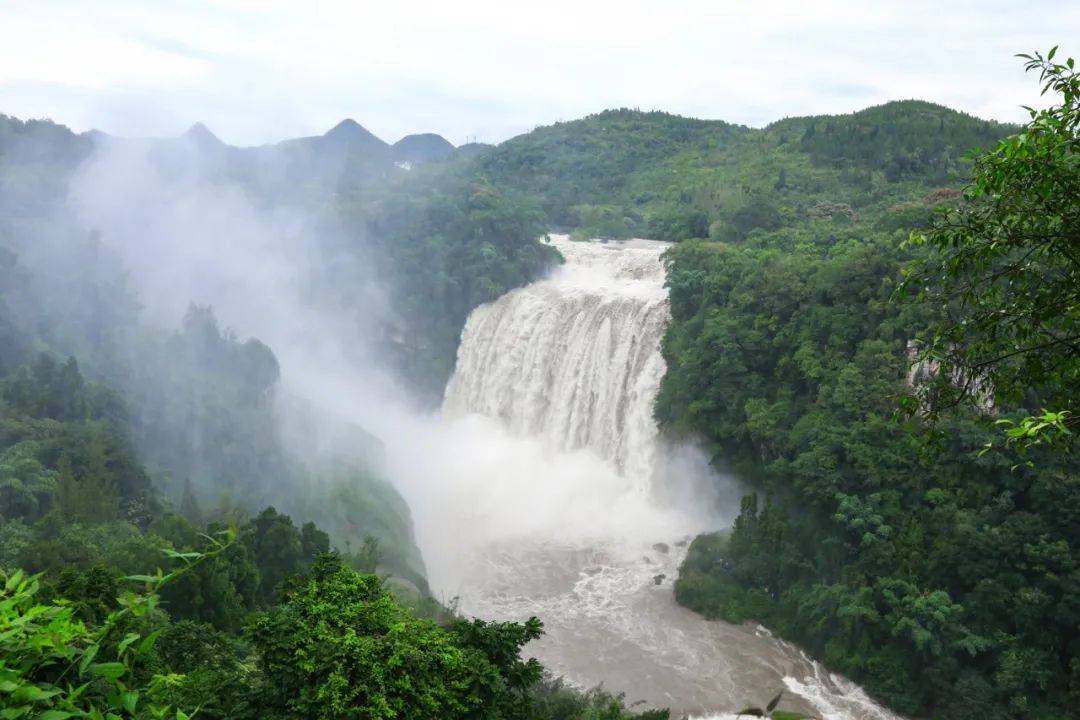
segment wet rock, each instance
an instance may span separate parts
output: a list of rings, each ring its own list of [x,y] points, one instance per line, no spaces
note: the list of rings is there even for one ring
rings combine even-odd
[[[669,547],[666,543],[658,542],[652,546],[655,551],[665,554],[669,553]]]
[[[659,574],[653,577],[654,584],[660,586],[666,576],[665,574]]]

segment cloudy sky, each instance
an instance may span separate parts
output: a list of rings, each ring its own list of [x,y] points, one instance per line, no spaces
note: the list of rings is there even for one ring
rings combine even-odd
[[[436,131],[458,144],[469,139],[495,142],[540,125],[618,106],[661,110],[758,126],[785,116],[849,111],[893,99],[918,97],[998,120],[1023,120],[1020,105],[1038,103],[1038,91],[1012,54],[1062,44],[1062,53],[1080,54],[1080,3],[1069,0],[892,1],[684,0],[549,0],[524,3],[512,0],[284,2],[274,0],[134,1],[0,0],[0,112],[23,118],[49,117],[79,130],[97,128],[120,135],[172,135],[201,120],[228,143],[258,144],[292,136],[320,133],[349,116],[391,142],[410,132]]]

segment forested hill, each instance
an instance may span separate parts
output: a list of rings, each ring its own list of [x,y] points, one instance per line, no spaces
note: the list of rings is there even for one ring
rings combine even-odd
[[[121,139],[95,131],[80,135],[50,121],[22,121],[0,115],[0,201],[8,247],[23,255],[34,247],[20,227],[52,233],[66,223],[65,232],[86,234],[104,229],[73,222],[71,209],[65,206],[72,180],[89,167],[100,176],[81,185],[102,186],[117,210],[132,195],[143,192],[147,204],[160,203],[163,196],[241,199],[241,215],[285,218],[289,227],[276,222],[256,232],[295,233],[291,226],[301,224],[312,245],[311,298],[341,315],[353,314],[358,341],[382,361],[393,366],[426,404],[436,404],[452,369],[459,332],[471,308],[535,277],[554,261],[554,254],[537,241],[545,226],[535,203],[489,183],[439,135],[409,135],[392,147],[353,121],[343,121],[325,134],[254,148],[238,148],[225,145],[200,125],[173,139]],[[101,240],[108,246],[119,242],[106,228]],[[237,215],[237,207],[220,208],[221,216]],[[149,222],[163,215],[144,210]],[[336,258],[334,262],[317,263],[319,256]],[[298,247],[297,239],[281,240]],[[372,297],[385,298],[374,307]]]
[[[243,517],[271,505],[303,522],[317,518],[338,548],[361,548],[368,537],[380,544],[380,567],[424,591],[424,567],[413,539],[409,510],[382,474],[377,442],[359,427],[344,427],[321,410],[291,398],[281,389],[279,364],[273,350],[255,338],[240,339],[234,331],[220,326],[213,309],[179,298],[188,311],[163,323],[143,312],[147,284],[137,282],[122,249],[125,240],[87,222],[69,200],[75,176],[101,145],[117,141],[96,135],[77,135],[51,122],[0,118],[0,380],[10,391],[0,410],[7,434],[0,443],[3,531],[23,538],[4,546],[0,565],[60,571],[67,565],[40,555],[38,541],[59,532],[54,518],[73,519],[64,512],[57,478],[67,457],[73,464],[73,482],[97,483],[92,493],[106,510],[90,513],[90,524],[131,521],[142,531],[174,512],[200,531],[207,521]],[[180,149],[193,143],[212,155],[229,149],[198,126],[180,138],[152,143],[153,160],[172,170]],[[112,397],[108,418],[58,415],[48,408],[94,405],[79,394],[84,386],[95,388],[92,397]],[[303,425],[310,436],[333,425],[333,435],[348,439],[349,452],[330,454],[291,429]],[[84,556],[70,570],[103,562],[132,573],[103,546],[83,540]],[[130,495],[128,476],[144,478],[140,495]],[[81,438],[83,424],[99,434]],[[199,163],[194,153],[184,162]]]
[[[1015,128],[923,102],[902,100],[848,115],[787,119],[757,130],[717,121],[703,121],[656,112],[616,110],[546,127],[504,142],[479,159],[481,171],[497,183],[539,195],[549,223],[590,236],[618,237],[641,236],[672,241],[695,237],[744,235],[756,227],[767,229],[806,213],[818,202],[846,203],[857,209],[910,186],[934,187],[958,182],[964,175],[964,155],[974,148],[990,146]]]
[[[691,119],[663,113],[622,109],[610,110],[578,120],[543,127],[504,142],[479,159],[479,170],[500,186],[510,186],[539,196],[549,224],[569,229],[582,228],[586,234],[620,236],[645,233],[648,223],[643,213],[666,200],[671,178],[650,190],[641,184],[640,177],[686,152],[696,152],[704,156],[734,144],[748,133],[747,129],[720,122]],[[663,191],[663,197],[657,198],[656,190]]]
[[[1080,471],[1075,440],[1080,355],[1076,347],[1078,318],[1076,75],[1058,65],[1068,96],[1023,133],[996,145],[1009,128],[919,102],[895,103],[846,116],[791,119],[772,125],[729,157],[742,159],[700,172],[686,204],[714,214],[708,238],[682,241],[667,257],[673,318],[663,347],[668,366],[656,412],[667,431],[705,439],[719,464],[735,468],[755,486],[731,532],[695,540],[676,585],[677,600],[711,617],[764,622],[908,715],[937,718],[1059,718],[1072,716],[1080,698],[1080,611],[1074,591],[1080,581]],[[972,164],[963,155],[975,145],[990,151]],[[707,179],[723,176],[735,184],[712,186]]]

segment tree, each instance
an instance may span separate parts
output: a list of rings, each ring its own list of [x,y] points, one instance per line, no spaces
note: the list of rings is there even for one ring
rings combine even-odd
[[[197,498],[195,495],[190,477],[185,477],[183,492],[179,509],[181,516],[194,526],[201,527],[204,523],[203,515]]]
[[[778,178],[774,185],[774,189],[778,191],[787,188],[787,181],[786,168],[781,167],[779,173]]]
[[[119,497],[115,482],[105,473],[100,471],[101,463],[99,446],[93,449],[95,470],[77,477],[72,467],[71,459],[66,452],[60,458],[58,465],[56,492],[57,505],[64,518],[70,522],[100,523],[115,519],[119,512]]]
[[[343,565],[337,555],[321,555],[309,574],[288,584],[279,606],[251,621],[248,635],[260,655],[259,664],[267,683],[259,692],[263,717],[390,719],[465,718],[470,717],[503,718],[507,694],[539,680],[536,663],[522,663],[517,655],[523,643],[539,634],[539,625],[535,620],[525,625],[465,623],[454,633],[428,620],[416,619],[394,601],[376,576],[359,574]]]
[[[974,177],[960,206],[941,215],[928,232],[911,236],[914,244],[931,250],[928,257],[910,267],[904,287],[943,309],[942,317],[927,336],[922,357],[938,364],[937,381],[926,385],[922,405],[932,411],[966,401],[985,402],[986,395],[1008,403],[1021,403],[1036,411],[1044,404],[1068,415],[1040,425],[1033,436],[1065,435],[1077,419],[1075,403],[1080,396],[1080,116],[1080,76],[1071,57],[1062,64],[1054,62],[1056,48],[1046,54],[1024,55],[1027,71],[1038,70],[1044,93],[1057,94],[1059,102],[1044,110],[1029,109],[1031,119],[1021,132],[1004,139],[991,151],[975,158]]]
[[[6,520],[21,518],[34,521],[49,509],[56,489],[57,473],[44,467],[35,456],[35,448],[33,442],[23,442],[11,446],[0,451],[0,517]]]
[[[272,507],[268,507],[249,523],[243,530],[242,543],[249,548],[258,565],[261,580],[260,593],[260,600],[263,605],[270,604],[280,583],[286,578],[301,570],[304,560],[301,536],[288,515],[280,514]]]

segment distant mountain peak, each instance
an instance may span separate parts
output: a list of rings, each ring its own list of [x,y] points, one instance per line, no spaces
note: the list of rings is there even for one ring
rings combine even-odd
[[[375,137],[373,134],[357,122],[349,117],[340,122],[324,134],[324,137],[331,138],[345,138],[362,137],[364,138]]]
[[[226,145],[202,122],[195,122],[182,136],[183,138],[205,147],[218,147]]]
[[[358,130],[365,131],[367,130],[352,118],[345,118],[324,134],[328,136],[331,135],[356,132]]]
[[[441,158],[450,154],[455,150],[455,146],[440,135],[433,133],[421,133],[404,136],[392,146],[395,160],[402,162],[424,162]]]

